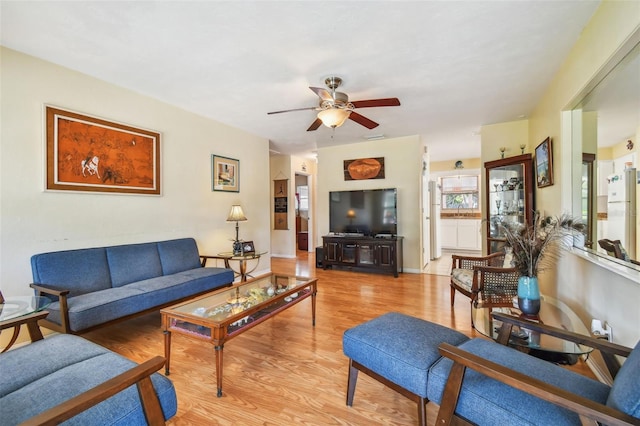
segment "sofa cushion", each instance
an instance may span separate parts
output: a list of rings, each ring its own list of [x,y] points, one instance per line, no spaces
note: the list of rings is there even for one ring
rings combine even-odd
[[[156,243],[144,243],[140,244],[132,244],[119,246],[107,247],[106,250],[109,266],[111,273],[112,286],[117,287],[141,280],[157,277],[162,275],[162,268]]]
[[[32,272],[34,283],[42,284],[70,290],[70,297],[76,296],[104,289],[111,287],[111,277],[105,248],[91,248],[85,249],[61,251],[32,255],[31,260]]]
[[[640,341],[639,341],[616,375],[611,391],[607,401],[607,405],[635,417],[640,418],[640,381],[638,375],[640,371]]]
[[[345,331],[343,337],[343,351],[346,356],[379,374],[389,380],[415,394],[425,397],[429,366],[441,357],[437,349],[440,343],[445,342],[456,345],[469,339],[466,336],[452,329],[414,317],[394,312],[390,312]]]
[[[0,361],[3,369],[2,380],[0,380],[0,407],[2,407],[2,423],[8,425],[17,424],[65,401],[136,366],[136,363],[84,339],[73,335],[55,335],[5,353]],[[88,425],[92,424],[121,425],[146,424],[136,387],[132,386],[68,420],[64,425]],[[162,408],[165,419],[173,417],[178,409],[175,390],[170,380],[158,373],[154,373],[151,378]]]
[[[473,423],[482,424],[556,425],[581,425],[580,420],[577,414],[497,381],[470,369],[466,369],[462,389],[456,410],[457,414]],[[606,402],[610,389],[607,385],[516,350],[485,339],[476,338],[460,344],[459,348],[542,381],[582,396],[602,404]],[[442,358],[430,368],[427,394],[429,399],[440,404],[444,387],[453,363],[450,359]]]
[[[184,238],[180,239],[158,242],[157,246],[164,276],[184,271],[201,267],[199,252],[194,238]]]
[[[72,331],[76,332],[129,315],[169,303],[183,298],[219,288],[233,282],[233,271],[222,268],[199,268],[167,276],[162,276],[129,284],[123,286],[90,293],[68,299],[69,318]],[[58,301],[47,306],[49,313],[47,319],[60,325],[60,310]]]

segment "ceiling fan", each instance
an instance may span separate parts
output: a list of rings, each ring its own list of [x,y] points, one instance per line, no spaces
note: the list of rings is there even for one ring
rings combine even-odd
[[[306,131],[315,131],[323,124],[328,127],[335,128],[341,126],[348,118],[369,129],[376,128],[379,124],[354,111],[355,109],[360,108],[394,106],[400,106],[400,101],[396,98],[389,98],[357,101],[349,102],[349,96],[342,92],[335,91],[342,84],[342,78],[333,76],[325,79],[325,84],[329,90],[323,88],[313,87],[309,87],[319,98],[319,106],[293,109],[270,112],[268,114],[276,114],[294,111],[311,110],[319,111],[316,119]]]

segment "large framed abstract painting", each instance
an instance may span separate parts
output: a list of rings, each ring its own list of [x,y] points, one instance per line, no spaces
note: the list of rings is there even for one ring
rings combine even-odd
[[[160,195],[161,191],[160,136],[158,132],[143,129],[46,105],[46,189],[51,190]]]

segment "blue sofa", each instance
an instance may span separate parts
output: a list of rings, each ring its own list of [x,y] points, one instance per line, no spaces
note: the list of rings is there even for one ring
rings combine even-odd
[[[52,303],[46,308],[50,315],[40,323],[47,328],[66,333],[78,333],[117,320],[158,309],[191,297],[233,284],[234,274],[230,269],[204,267],[207,259],[217,256],[200,256],[193,237],[164,241],[43,253],[32,256],[31,264],[34,283],[30,284],[38,296],[51,297]]]

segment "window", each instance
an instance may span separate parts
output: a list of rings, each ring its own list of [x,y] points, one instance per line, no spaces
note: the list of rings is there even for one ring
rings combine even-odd
[[[458,176],[442,177],[442,197],[441,206],[442,210],[475,209],[479,209],[479,181],[478,176],[470,176]]]

